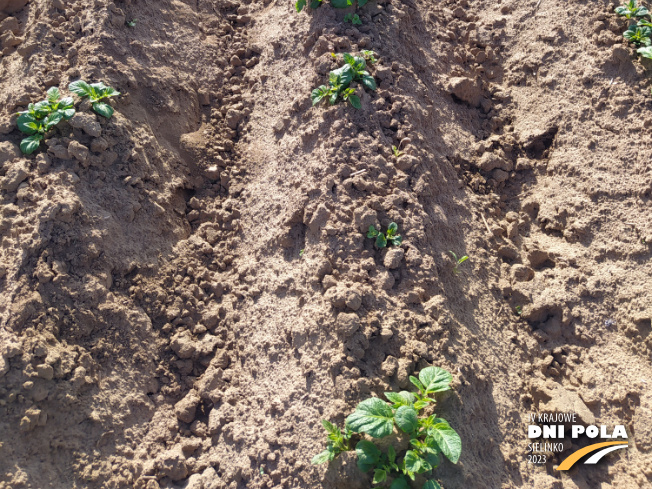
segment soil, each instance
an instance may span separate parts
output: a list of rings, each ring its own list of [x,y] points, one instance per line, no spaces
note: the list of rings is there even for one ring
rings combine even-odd
[[[444,488],[652,488],[652,264],[652,197],[650,68],[620,36],[625,24],[613,12],[615,1],[520,0],[373,0],[359,10],[362,26],[342,23],[348,9],[321,8],[297,14],[291,0],[0,0],[0,489],[19,488],[367,488],[372,484],[348,453],[327,466],[311,466],[310,459],[326,445],[321,418],[341,424],[361,399],[410,386],[408,376],[431,364],[454,373],[454,391],[439,398],[437,410],[461,435],[464,450],[457,466],[445,461],[434,473]],[[553,469],[579,446],[567,442],[564,453],[548,454],[546,465],[527,464],[527,415],[545,412],[577,412],[586,424],[626,425],[630,445],[594,466],[579,464],[568,474]],[[103,82],[121,91],[109,121],[82,107],[70,123],[63,122],[37,154],[21,156],[14,114],[56,85],[63,90],[78,78]],[[358,88],[363,109],[342,105],[312,107],[309,95],[338,64],[330,54],[374,49],[379,61],[369,68],[379,84],[375,93]],[[370,224],[385,227],[394,220],[405,240],[399,249],[376,249],[364,234]],[[455,274],[449,250],[470,257]],[[391,146],[400,146],[405,155],[395,159]]]

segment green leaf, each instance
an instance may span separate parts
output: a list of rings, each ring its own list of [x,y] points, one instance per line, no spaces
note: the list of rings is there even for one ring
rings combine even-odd
[[[355,63],[353,66],[357,72],[361,75],[369,75],[369,73],[364,71],[366,67],[366,61],[364,57],[358,56],[354,56],[354,59]]]
[[[393,445],[389,445],[388,450],[388,459],[390,463],[393,463],[395,461],[396,457],[396,453],[394,448]]]
[[[311,92],[311,98],[313,107],[314,106],[321,102],[324,98],[327,93],[328,93],[328,89],[326,86],[322,85]]]
[[[33,108],[33,112],[36,117],[40,119],[48,115],[51,111],[50,102],[46,100],[34,104]]]
[[[369,0],[358,0],[358,5],[359,7],[363,7],[368,1]]]
[[[362,22],[358,14],[356,14],[352,17],[352,21],[351,21],[353,25],[362,25]]]
[[[107,87],[105,86],[102,90],[100,94],[102,98],[106,98],[113,97],[121,95],[121,93],[113,88],[111,87]]]
[[[334,105],[337,101],[338,95],[339,95],[337,91],[335,91],[330,94],[329,101],[330,105]]]
[[[361,103],[360,98],[356,95],[350,95],[348,98],[348,99],[352,106],[356,109],[361,109]]]
[[[59,102],[58,108],[63,109],[67,109],[73,107],[74,103],[74,101],[72,97],[63,97]]]
[[[351,66],[353,66],[355,65],[355,61],[354,57],[350,54],[348,53],[344,53],[343,56],[345,62]],[[347,14],[350,15],[352,14]]]
[[[637,53],[641,55],[643,57],[650,59],[652,59],[652,47],[648,46],[637,49]]]
[[[80,80],[70,83],[68,88],[71,92],[76,94],[81,97],[90,96],[92,95],[92,90],[90,86],[84,80]]]
[[[376,243],[375,243],[378,248],[382,248],[386,247],[387,243],[387,241],[384,234],[380,232],[376,239]]]
[[[374,475],[373,479],[372,484],[379,484],[385,481],[387,477],[387,473],[385,470],[381,469],[375,469],[374,471]]]
[[[428,434],[433,437],[442,453],[453,463],[457,463],[460,457],[462,448],[462,444],[460,436],[457,433],[448,423],[439,423],[428,429]]]
[[[391,238],[390,242],[395,246],[400,246],[402,242],[402,238],[401,236],[398,236]]]
[[[57,102],[61,96],[60,90],[56,87],[52,86],[47,92],[48,100],[50,102]]]
[[[417,378],[413,376],[409,376],[409,378],[410,382],[418,388],[421,392],[425,393],[425,388],[421,382]]]
[[[64,119],[67,120],[71,119],[75,114],[76,112],[74,108],[69,108],[71,109],[67,109],[63,110],[62,114]]]
[[[366,433],[375,438],[379,438],[390,435],[393,430],[393,412],[390,406],[379,398],[370,398],[359,403],[354,412],[346,418],[346,424],[352,431],[360,433]]]
[[[437,482],[433,480],[428,480],[424,485],[422,489],[442,489],[438,482]]]
[[[316,9],[320,7],[322,4],[322,0],[312,0],[310,4],[310,8],[312,9]]]
[[[297,12],[301,12],[301,11],[306,5],[306,0],[298,0],[295,4],[295,8]]]
[[[352,81],[354,76],[354,72],[350,64],[346,64],[341,67],[329,73],[340,77],[340,84],[344,86],[345,89]]]
[[[38,149],[43,138],[39,133],[34,135],[30,136],[23,139],[20,144],[20,148],[22,152],[27,155],[31,154]]]
[[[403,406],[412,406],[415,401],[416,401],[416,397],[411,393],[407,391],[402,391],[398,393],[389,392],[385,392],[385,395],[390,402],[392,402],[396,408]]]
[[[328,462],[334,459],[334,451],[330,450],[327,449],[314,456],[311,461],[312,464],[317,465],[327,462]]]
[[[362,77],[362,84],[367,88],[371,90],[376,90],[377,86],[375,79],[371,76],[370,75],[366,75]]]
[[[357,443],[355,450],[358,460],[357,464],[359,469],[363,472],[366,472],[375,466],[380,459],[381,453],[379,449],[371,442],[367,440],[362,440]]]
[[[102,102],[96,102],[92,104],[93,110],[98,114],[108,119],[112,116],[114,110],[111,106],[106,103]]]
[[[407,481],[404,477],[400,477],[395,479],[394,480],[390,486],[390,489],[409,489],[409,485]]]
[[[37,119],[28,113],[22,113],[17,119],[17,125],[19,130],[24,133],[30,135],[34,134],[38,130],[34,129],[33,123],[39,126]]]
[[[397,223],[393,222],[388,226],[387,234],[387,238],[392,237],[397,233],[398,229]]]
[[[424,408],[429,404],[429,402],[421,400],[414,402],[414,408],[418,411],[419,411]]]
[[[50,126],[58,124],[62,119],[63,118],[63,114],[61,112],[57,111],[50,114],[46,117],[44,121],[47,126]]]
[[[416,410],[411,406],[400,406],[394,415],[394,419],[398,427],[404,432],[409,434],[416,430],[418,426],[418,414]]]
[[[350,0],[331,0],[331,5],[336,8],[346,8],[351,5],[351,4]]]
[[[432,466],[415,451],[413,450],[408,450],[405,455],[404,462],[405,460],[405,467],[407,471],[416,474],[420,474],[432,470]]]
[[[450,389],[450,384],[453,379],[451,374],[447,371],[439,367],[428,367],[421,370],[419,374],[419,379],[425,388],[425,394],[427,394],[446,391]]]
[[[379,233],[375,228],[375,226],[371,225],[370,225],[366,236],[368,237],[366,238],[373,238],[377,237]]]

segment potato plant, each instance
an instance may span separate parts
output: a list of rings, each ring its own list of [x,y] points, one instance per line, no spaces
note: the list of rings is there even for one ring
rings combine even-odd
[[[623,33],[623,37],[637,47],[637,53],[641,56],[652,60],[652,21],[650,12],[647,7],[638,4],[638,0],[630,0],[623,5],[616,7],[615,12],[619,15],[629,20],[630,24],[627,30]]]
[[[374,225],[370,225],[366,236],[369,238],[375,239],[375,245],[379,248],[385,248],[389,244],[396,246],[400,246],[402,242],[402,237],[398,234],[398,227],[396,223],[392,222],[388,227],[386,233],[380,232],[382,231],[376,229]]]
[[[19,130],[28,136],[20,142],[20,149],[25,154],[31,154],[39,148],[40,144],[45,138],[47,133],[57,125],[62,120],[68,120],[74,116],[75,112],[72,97],[61,98],[61,91],[56,87],[51,87],[47,92],[47,99],[34,104],[30,103],[25,111],[18,112],[17,125]]]
[[[118,91],[101,83],[102,82],[90,84],[82,80],[79,80],[74,82],[70,83],[69,88],[70,91],[81,97],[88,97],[92,104],[93,110],[98,114],[108,119],[112,116],[114,109],[107,103],[102,101],[102,100],[120,95]]]
[[[322,4],[324,0],[310,0],[308,4],[308,0],[297,0],[295,4],[295,8],[297,12],[301,12],[305,6],[309,4],[311,9],[315,9],[319,8]],[[331,5],[336,8],[346,8],[352,6],[355,0],[330,0]],[[368,0],[357,0],[358,6],[362,7],[368,3]]]
[[[461,438],[446,420],[434,414],[420,414],[424,410],[430,411],[435,402],[434,394],[450,390],[451,374],[444,369],[437,367],[427,367],[420,371],[418,377],[410,376],[410,381],[419,389],[417,393],[402,391],[398,393],[386,392],[385,396],[389,402],[373,397],[360,402],[354,412],[346,418],[344,432],[328,421],[322,422],[328,434],[327,448],[312,459],[312,464],[321,464],[334,460],[341,452],[355,450],[358,468],[365,473],[373,470],[373,484],[389,484],[390,489],[410,489],[410,480],[414,481],[417,475],[430,474],[440,463],[442,454],[452,462],[457,463],[460,457],[462,448]],[[385,453],[364,434],[376,440],[392,435],[396,429],[400,435],[409,437],[409,449],[398,451],[390,443]],[[442,489],[437,481],[430,479],[425,482],[422,489]],[[358,440],[353,449],[354,438]]]
[[[377,86],[375,80],[366,69],[367,66],[365,58],[361,56],[354,56],[347,53],[343,54],[345,64],[339,68],[330,72],[329,77],[328,85],[323,85],[313,90],[311,96],[313,106],[318,104],[324,100],[328,100],[330,105],[334,105],[340,99],[350,102],[353,107],[357,109],[361,108],[360,98],[355,94],[355,90],[349,86],[353,82],[359,82],[365,87],[371,90],[376,90]]]

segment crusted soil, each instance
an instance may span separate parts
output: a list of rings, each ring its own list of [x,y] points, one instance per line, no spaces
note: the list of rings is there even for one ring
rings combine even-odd
[[[324,447],[322,417],[341,424],[359,400],[409,386],[408,375],[431,364],[453,372],[455,390],[440,399],[437,410],[461,434],[464,448],[459,465],[444,462],[434,473],[444,488],[652,488],[652,264],[652,198],[650,69],[621,38],[622,24],[609,0],[488,1],[373,0],[360,10],[361,27],[342,23],[346,11],[324,7],[297,15],[290,0],[0,0],[0,488],[189,488],[368,488],[371,482],[348,453],[328,466],[312,466],[309,459]],[[581,465],[561,475],[554,466],[580,446],[570,444],[541,467],[527,463],[527,414],[559,411],[578,412],[586,423],[625,424],[631,444],[596,466]],[[59,127],[38,154],[21,156],[14,112],[79,78],[104,82],[122,91],[110,121],[87,111]],[[337,66],[330,53],[356,52],[372,48],[380,60],[371,68],[379,90],[361,93],[361,111],[343,105],[311,107],[309,94]],[[364,234],[370,223],[384,228],[394,220],[405,240],[399,250],[376,250]],[[449,251],[470,256],[455,275]],[[406,154],[396,160],[390,146],[399,144]]]

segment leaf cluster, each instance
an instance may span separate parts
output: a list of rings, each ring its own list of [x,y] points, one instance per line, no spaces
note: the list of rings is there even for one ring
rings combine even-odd
[[[400,246],[402,242],[402,237],[398,234],[398,227],[396,223],[392,222],[388,227],[387,233],[382,233],[381,231],[376,229],[374,225],[370,225],[366,237],[375,239],[375,243],[378,248],[385,248],[387,245],[389,243],[395,246]]]
[[[627,30],[623,33],[623,37],[633,44],[638,48],[636,53],[645,58],[652,59],[652,24],[651,13],[647,7],[638,4],[638,0],[630,0],[623,5],[616,7],[615,12],[620,15],[635,22],[630,25]]]
[[[72,97],[61,98],[61,91],[56,87],[51,87],[47,92],[47,99],[34,104],[30,103],[25,111],[18,112],[17,125],[20,131],[29,135],[21,141],[20,146],[21,151],[25,154],[31,154],[38,149],[46,134],[49,131],[62,120],[68,120],[73,117],[75,113],[74,104]]]
[[[345,421],[345,432],[365,434],[373,438],[382,438],[392,434],[395,428],[410,436],[410,448],[399,455],[391,444],[385,453],[370,440],[362,439],[355,445],[358,469],[366,473],[373,469],[373,484],[381,484],[391,481],[390,489],[409,489],[408,479],[414,481],[418,474],[428,474],[439,465],[442,454],[452,462],[457,463],[460,457],[462,446],[460,437],[444,418],[439,418],[436,414],[420,416],[421,411],[435,401],[431,396],[437,393],[449,390],[452,377],[450,373],[440,367],[429,367],[420,371],[418,378],[410,375],[410,380],[418,389],[417,393],[402,391],[398,393],[385,392],[388,403],[378,398],[370,398],[359,403],[355,410]],[[333,440],[342,432],[333,430],[333,424],[323,423],[329,433],[328,449],[313,458],[312,464],[320,464],[331,460],[341,452],[334,455]],[[442,489],[435,480],[429,480],[424,484],[423,489]],[[346,441],[350,443],[350,435]]]
[[[83,80],[79,80],[71,83],[69,86],[70,91],[81,97],[88,97],[92,104],[93,110],[98,114],[108,119],[112,116],[114,110],[109,104],[101,101],[104,99],[120,95],[120,92],[100,82],[98,83],[89,84]]]
[[[371,90],[376,90],[377,86],[375,80],[366,69],[367,66],[365,58],[361,56],[353,56],[348,53],[343,54],[345,64],[339,68],[330,72],[329,77],[328,85],[323,85],[313,90],[311,96],[313,106],[318,104],[324,100],[328,100],[330,105],[334,105],[340,98],[345,101],[349,101],[354,108],[359,109],[361,105],[359,96],[355,95],[355,90],[349,86],[353,81],[360,82],[362,85]]]
[[[633,19],[643,17],[650,14],[648,10],[645,6],[639,6],[637,0],[630,0],[623,5],[615,8],[616,13],[629,19]]]
[[[355,14],[349,13],[344,16],[344,19],[343,19],[345,23],[348,22],[354,25],[362,25],[362,22],[358,14]]]
[[[349,7],[353,5],[354,0],[330,0],[331,5],[336,8],[345,8]],[[308,5],[308,0],[297,0],[295,4],[295,8],[297,12],[301,12],[306,5]],[[311,9],[315,9],[319,8],[322,4],[324,0],[310,0],[309,5]],[[358,6],[362,7],[367,4],[369,0],[357,0]]]

